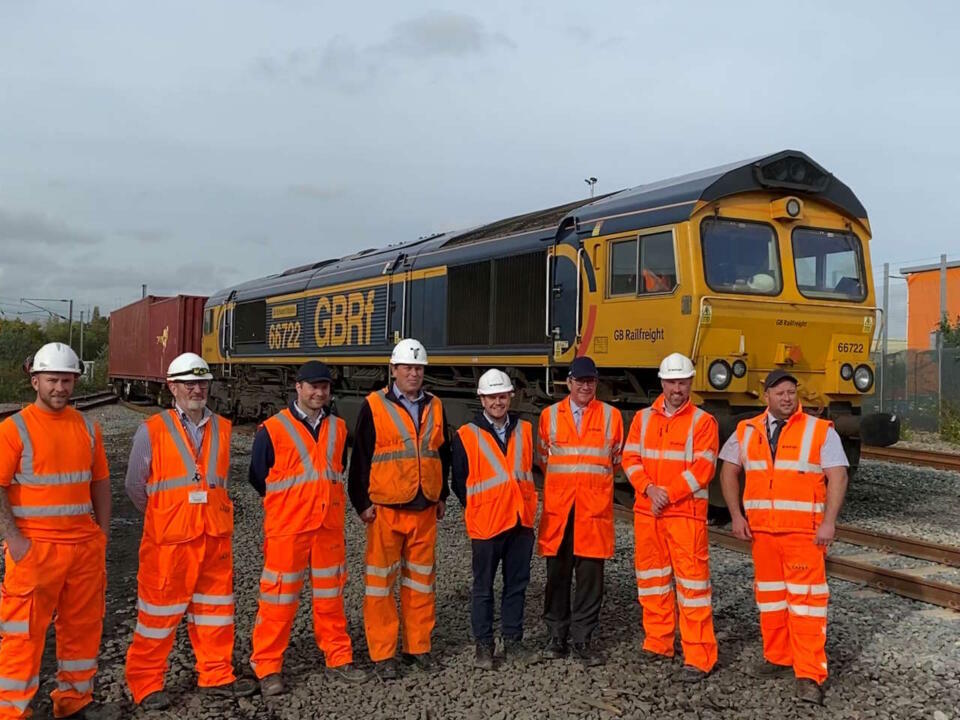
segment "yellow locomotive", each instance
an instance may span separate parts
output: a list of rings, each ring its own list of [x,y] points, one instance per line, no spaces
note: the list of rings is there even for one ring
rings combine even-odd
[[[337,409],[351,423],[362,396],[387,382],[387,364],[392,346],[400,337],[418,337],[430,351],[427,385],[444,398],[451,423],[465,421],[476,408],[476,377],[492,365],[503,368],[514,378],[519,410],[532,416],[560,394],[570,360],[588,353],[601,369],[600,396],[624,409],[627,423],[631,412],[650,403],[660,391],[655,371],[664,355],[679,350],[696,362],[695,400],[720,419],[722,436],[732,431],[736,420],[762,407],[761,379],[773,368],[787,368],[800,379],[800,395],[806,410],[833,419],[856,466],[860,441],[883,446],[897,440],[896,418],[860,415],[863,397],[873,391],[874,371],[869,348],[878,323],[869,253],[870,228],[865,209],[848,187],[802,152],[785,151],[482,225],[309,264],[217,292],[206,302],[201,351],[218,375],[211,397],[217,410],[243,417],[261,417],[284,406],[296,365],[314,357],[335,369]]]

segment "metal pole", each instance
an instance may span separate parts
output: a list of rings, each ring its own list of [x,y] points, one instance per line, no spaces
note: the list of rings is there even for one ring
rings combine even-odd
[[[941,430],[942,418],[942,394],[943,390],[942,385],[943,374],[942,370],[943,362],[943,331],[938,327],[937,340],[938,382],[938,431]],[[941,254],[940,261],[940,323],[947,317],[947,254]]]
[[[141,297],[142,299],[146,297],[147,295],[147,286],[146,284],[142,284],[141,289]]]
[[[82,309],[80,312],[80,318],[79,357],[82,363],[84,352],[84,312]]]
[[[69,303],[68,321],[69,325],[68,345],[72,348],[73,326],[73,300],[70,298]]]
[[[889,299],[889,283],[890,279],[889,268],[889,263],[884,263],[883,268],[884,277],[883,284],[883,318],[880,371],[880,387],[879,410],[882,413],[884,409],[885,379],[888,350]]]

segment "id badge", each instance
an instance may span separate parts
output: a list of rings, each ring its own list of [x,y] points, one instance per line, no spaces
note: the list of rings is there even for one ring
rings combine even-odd
[[[207,491],[203,490],[198,490],[196,491],[189,491],[189,504],[207,504]]]

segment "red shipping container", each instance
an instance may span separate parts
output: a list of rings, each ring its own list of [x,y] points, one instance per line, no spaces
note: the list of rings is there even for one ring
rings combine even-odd
[[[206,296],[179,295],[172,297],[150,296],[112,312],[109,318],[109,361],[108,374],[111,379],[121,379],[163,381],[170,361],[183,352],[201,353],[203,315]]]

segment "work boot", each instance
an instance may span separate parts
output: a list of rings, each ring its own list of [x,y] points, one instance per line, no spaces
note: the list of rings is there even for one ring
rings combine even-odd
[[[493,670],[494,666],[494,647],[492,643],[482,642],[478,642],[476,645],[473,667],[480,670]]]
[[[259,682],[262,697],[268,697],[278,695],[285,692],[284,684],[280,673],[273,673],[261,678]]]
[[[688,683],[695,683],[699,682],[707,677],[708,673],[698,668],[691,665],[684,665],[681,671],[681,681]]]
[[[146,711],[159,711],[167,709],[171,706],[171,700],[169,696],[163,689],[149,694],[140,702],[139,707]]]
[[[766,679],[783,678],[792,675],[792,666],[778,665],[764,660],[752,665],[747,669],[746,674],[751,677],[762,680]]]
[[[404,663],[416,667],[425,672],[429,672],[435,669],[435,663],[430,652],[417,654],[403,653],[402,658]]]
[[[572,644],[572,651],[574,658],[578,659],[586,668],[600,666],[605,664],[605,660],[600,652],[593,647],[590,641],[584,641],[584,642]]]
[[[799,700],[813,704],[823,706],[823,691],[820,685],[811,679],[805,678],[798,678],[796,682],[796,696]]]
[[[551,660],[556,660],[565,658],[568,653],[568,648],[566,640],[553,636],[551,636],[541,654],[544,659]]]
[[[375,663],[375,673],[381,680],[388,681],[392,681],[397,679],[399,674],[397,663],[395,658],[390,658]]]
[[[254,694],[258,688],[258,683],[248,677],[240,677],[229,683],[223,685],[206,687],[200,687],[199,691],[204,694],[220,697],[233,698],[248,697]]]
[[[95,703],[91,703],[83,708],[59,720],[115,720],[121,717],[121,710],[117,706],[109,704],[99,705]]]
[[[351,662],[339,666],[326,668],[326,674],[332,677],[351,684],[360,684],[364,682],[369,678],[369,674],[364,670],[358,667]]]
[[[528,660],[529,656],[528,650],[521,638],[503,638],[503,651],[504,659],[511,659],[520,662],[524,662]]]

